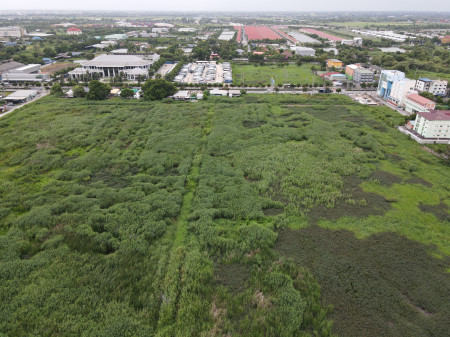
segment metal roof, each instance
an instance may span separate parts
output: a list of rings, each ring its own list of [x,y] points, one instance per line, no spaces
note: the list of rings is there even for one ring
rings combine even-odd
[[[19,68],[25,66],[25,64],[13,61],[12,62],[8,62],[0,64],[0,74],[1,74],[10,70],[13,69]]]
[[[426,78],[419,78],[420,81],[427,82],[432,82],[433,80]]]
[[[30,96],[34,96],[37,95],[37,91],[35,90],[19,90],[15,92],[6,97],[5,100],[21,100],[29,98]]]
[[[150,60],[145,60],[139,56],[131,55],[111,55],[103,54],[91,60],[81,63],[84,67],[90,66],[103,67],[123,67],[128,66],[135,67],[139,67],[151,65],[154,62]]]

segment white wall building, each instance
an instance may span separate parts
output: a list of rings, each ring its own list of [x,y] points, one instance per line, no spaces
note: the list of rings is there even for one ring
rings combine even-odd
[[[392,84],[392,87],[390,95],[388,99],[389,101],[393,103],[397,106],[399,107],[403,107],[406,96],[409,94],[417,93],[418,92],[414,90],[415,84],[415,80],[411,80],[406,78],[404,80],[396,81]]]
[[[446,94],[447,86],[447,81],[441,80],[433,80],[426,78],[419,78],[416,83],[415,88],[418,92],[429,92],[433,94],[434,95],[444,95]]]
[[[155,54],[144,57],[133,55],[111,55],[103,54],[91,60],[81,62],[82,68],[78,68],[68,73],[71,78],[78,78],[87,73],[91,74],[96,73],[103,77],[113,77],[118,75],[123,72],[125,74],[130,74],[130,76],[136,76],[145,74],[142,70],[147,72],[151,65],[159,59],[159,55]],[[132,73],[131,70],[135,70]]]
[[[312,48],[297,46],[291,46],[290,48],[296,55],[305,56],[315,56],[315,50]]]
[[[425,138],[445,138],[450,139],[450,110],[431,110],[427,112],[417,112],[414,128],[414,132],[415,131]]]
[[[405,101],[405,110],[412,113],[422,112],[426,112],[431,109],[435,109],[436,103],[428,99],[417,94],[410,94],[406,96]]]

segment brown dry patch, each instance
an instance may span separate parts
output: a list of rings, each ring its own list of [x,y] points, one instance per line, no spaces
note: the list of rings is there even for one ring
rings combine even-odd
[[[448,211],[448,206],[441,200],[440,204],[434,205],[428,205],[421,203],[419,204],[419,208],[421,211],[431,213],[436,216],[439,220],[444,221],[450,221],[450,215]]]
[[[396,183],[401,183],[402,179],[402,178],[398,176],[382,170],[375,170],[371,175],[371,179],[377,180],[381,185],[387,186],[391,186]]]
[[[73,63],[56,63],[52,64],[41,67],[41,71],[43,74],[47,74],[51,75],[58,71],[69,68],[70,67],[74,67],[78,66],[77,64]]]
[[[434,185],[421,177],[414,176],[404,181],[407,183],[412,184],[419,184],[427,187],[431,187]]]
[[[38,143],[36,144],[36,148],[37,150],[44,149],[54,148],[54,146],[50,144],[50,142],[48,139],[46,142],[42,143]]]
[[[271,303],[269,299],[264,296],[263,292],[258,290],[258,291],[255,292],[252,297],[252,303],[254,303],[257,307],[261,308],[265,308],[271,306]]]

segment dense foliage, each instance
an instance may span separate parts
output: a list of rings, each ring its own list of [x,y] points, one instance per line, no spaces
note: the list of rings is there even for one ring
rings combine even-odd
[[[141,88],[144,94],[144,100],[160,100],[176,93],[177,90],[175,85],[172,83],[163,79],[159,78],[160,79],[150,80],[146,81]]]
[[[247,95],[236,99],[209,97],[206,102],[169,104],[116,98],[101,102],[82,99],[65,100],[48,96],[0,119],[0,332],[7,335],[164,336],[234,335],[251,336],[332,336],[335,329],[343,336],[378,336],[388,330],[387,336],[436,335],[449,330],[448,279],[446,271],[449,267],[448,191],[449,171],[445,164],[392,127],[405,120],[386,107],[365,107],[339,95]],[[374,312],[378,330],[363,325]],[[383,259],[385,248],[392,250],[393,264]],[[347,303],[357,303],[357,310],[348,310]],[[431,285],[416,282],[430,277]],[[388,289],[384,277],[391,279]],[[417,287],[428,288],[423,293]],[[415,273],[424,272],[418,279]]]
[[[87,100],[104,100],[109,96],[111,89],[111,87],[107,84],[101,82],[97,80],[93,80],[89,82],[89,87],[88,85],[89,90],[86,96]]]

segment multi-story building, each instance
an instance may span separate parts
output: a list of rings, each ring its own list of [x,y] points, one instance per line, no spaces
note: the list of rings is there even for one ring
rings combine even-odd
[[[419,92],[429,92],[433,94],[434,95],[444,95],[446,94],[447,86],[447,81],[441,80],[433,80],[426,78],[419,78],[416,82],[415,89]]]
[[[414,90],[415,82],[417,81],[406,78],[403,80],[394,82],[392,86],[391,92],[389,97],[388,100],[390,102],[398,107],[404,107],[404,102],[405,100],[407,95],[416,93],[418,92]]]
[[[388,99],[391,93],[393,83],[404,80],[406,75],[402,72],[397,70],[382,70],[380,76],[379,82],[377,90],[377,93],[381,98]]]
[[[349,64],[351,65],[346,65],[345,70],[345,74],[349,76],[349,77],[353,77],[354,71],[362,66],[359,64]]]
[[[414,128],[414,132],[415,131],[425,138],[439,138],[450,139],[450,110],[431,110],[426,112],[417,112]]]
[[[446,36],[445,36],[441,38],[441,43],[444,44],[449,44],[450,42],[450,35]]]
[[[395,106],[399,107],[403,107],[406,95],[413,93],[418,93],[414,90],[415,84],[415,80],[411,80],[405,77],[405,75],[403,72],[396,70],[382,70],[381,73],[377,90],[377,95],[386,100]]]
[[[426,112],[431,109],[435,109],[436,103],[428,99],[417,94],[410,94],[406,96],[405,101],[405,110],[409,112],[415,113],[420,112]]]
[[[73,35],[80,35],[82,34],[82,30],[78,28],[74,27],[70,27],[72,28],[68,28],[66,32],[68,33],[66,34]]]
[[[363,68],[359,68],[353,71],[353,81],[357,83],[370,83],[374,81],[374,72],[368,69]]]
[[[26,30],[20,27],[16,26],[11,26],[7,27],[0,27],[0,37],[15,37],[20,38],[25,36],[26,34]]]
[[[327,67],[330,68],[342,68],[343,66],[343,65],[342,61],[335,59],[328,59],[327,62]]]

